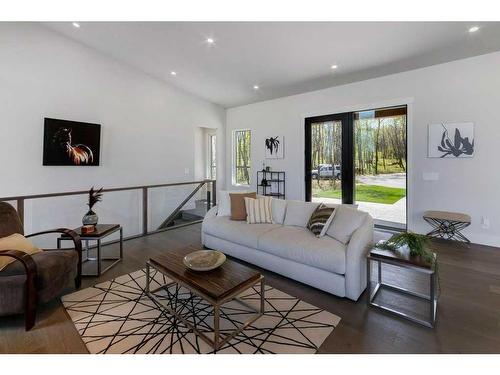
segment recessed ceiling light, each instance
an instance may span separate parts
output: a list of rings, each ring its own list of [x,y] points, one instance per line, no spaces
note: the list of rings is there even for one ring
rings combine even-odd
[[[76,22],[73,22],[72,25],[76,28],[80,28],[80,24]]]
[[[173,76],[176,76],[177,74],[177,72],[176,71],[172,71],[169,73]]]
[[[474,27],[470,27],[468,31],[470,32],[468,33],[473,33],[478,31],[480,29],[479,26],[472,26]]]
[[[209,37],[207,38],[206,39],[206,43],[211,45],[215,44],[215,40],[213,38]]]
[[[331,66],[331,69],[334,70],[338,68],[338,65],[335,64]]]
[[[254,85],[253,88],[255,90],[259,90],[259,86],[258,85]]]

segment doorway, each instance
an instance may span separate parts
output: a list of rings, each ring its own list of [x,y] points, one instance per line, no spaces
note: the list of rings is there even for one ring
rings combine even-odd
[[[407,188],[407,106],[398,106],[306,118],[305,123],[305,172],[306,200],[334,204],[344,203],[357,205],[361,210],[369,212],[374,218],[377,226],[395,229],[406,229],[407,217],[407,202],[406,198]]]

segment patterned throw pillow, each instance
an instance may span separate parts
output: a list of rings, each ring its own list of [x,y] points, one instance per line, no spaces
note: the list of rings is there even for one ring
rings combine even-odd
[[[268,223],[272,223],[272,212],[271,208],[272,202],[272,197],[263,197],[255,199],[245,197],[245,206],[247,214],[247,223],[250,224]]]
[[[307,227],[317,238],[321,237],[325,235],[328,229],[328,228],[332,221],[335,214],[335,207],[328,207],[321,203],[313,213],[310,218]]]

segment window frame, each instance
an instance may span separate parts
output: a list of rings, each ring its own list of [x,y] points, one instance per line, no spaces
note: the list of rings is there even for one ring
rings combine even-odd
[[[207,157],[206,174],[206,178],[214,180],[217,178],[217,133],[208,133],[207,136]],[[213,152],[214,150],[213,139],[215,139],[215,159],[213,159]]]
[[[232,131],[232,163],[231,168],[232,182],[232,186],[243,187],[250,187],[252,179],[252,165],[251,161],[252,153],[252,133],[251,129],[245,128],[240,129],[236,129]],[[237,183],[237,165],[236,156],[237,152],[236,147],[237,147],[236,138],[238,132],[249,132],[250,136],[249,153],[249,161],[250,163],[248,167],[249,175],[249,180],[248,184]]]
[[[362,112],[373,112],[374,118],[381,117],[389,117],[397,115],[405,115],[406,147],[405,163],[406,167],[406,214],[405,231],[410,227],[411,214],[410,216],[411,189],[409,189],[411,176],[409,161],[410,149],[410,125],[411,104],[402,100],[402,103],[395,103],[389,106],[380,106],[374,109],[354,110],[347,112],[325,115],[304,118],[305,130],[304,134],[305,148],[304,172],[305,182],[305,201],[312,201],[312,179],[311,175],[312,163],[309,156],[311,153],[311,125],[317,122],[342,121],[342,165],[347,167],[341,169],[342,203],[347,204],[355,204],[355,152],[354,148],[355,144],[355,125],[356,115]],[[377,228],[401,231],[401,228],[375,222],[375,227]]]

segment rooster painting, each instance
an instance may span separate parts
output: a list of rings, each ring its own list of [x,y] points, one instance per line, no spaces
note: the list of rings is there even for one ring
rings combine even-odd
[[[101,125],[95,124],[56,119],[46,118],[45,121],[44,146],[43,163],[45,165],[73,166],[95,166],[99,165],[100,136],[100,129]]]
[[[68,128],[61,127],[54,135],[53,142],[57,144],[67,155],[71,162],[76,165],[85,164],[91,164],[93,161],[93,154],[91,149],[88,146],[81,144],[72,145],[72,130]]]

